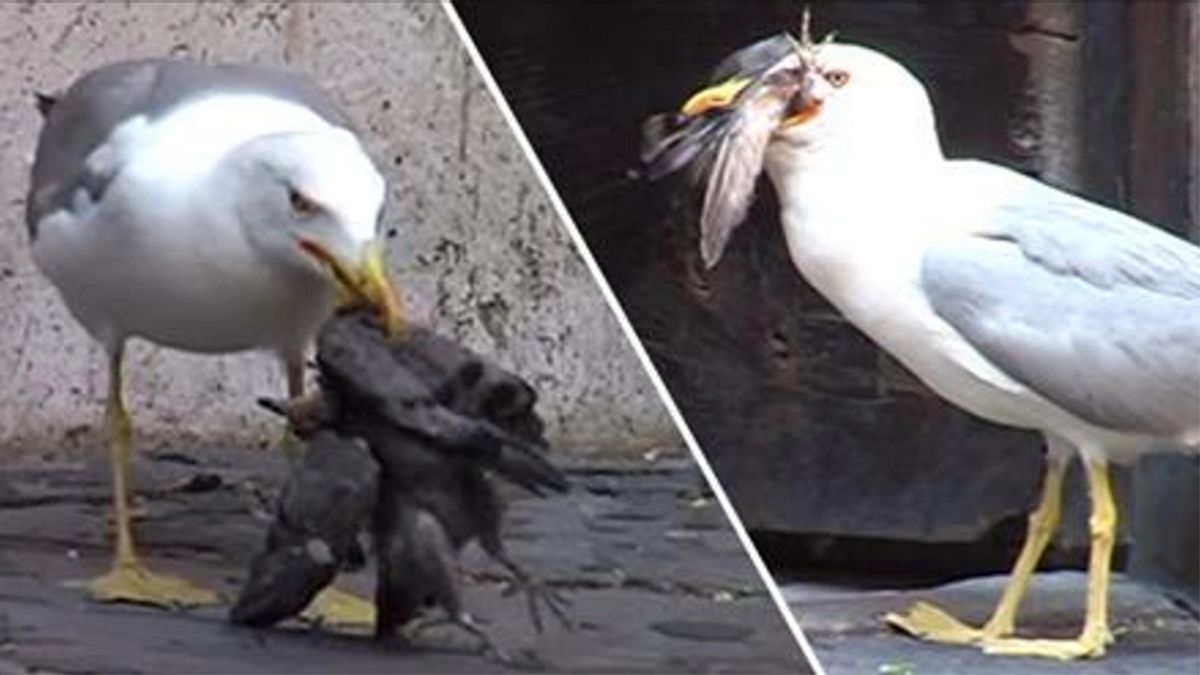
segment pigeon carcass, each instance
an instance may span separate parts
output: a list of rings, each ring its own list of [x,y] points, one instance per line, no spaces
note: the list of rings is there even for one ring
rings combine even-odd
[[[264,551],[254,559],[248,580],[230,614],[233,622],[257,626],[271,625],[302,611],[321,590],[327,586],[346,563],[362,555],[356,536],[375,507],[378,495],[379,467],[363,439],[344,436],[331,429],[320,429],[308,436],[306,452],[294,469],[280,497],[274,522],[269,530]]]
[[[506,555],[500,533],[504,505],[491,478],[496,475],[539,495],[568,488],[563,474],[546,459],[542,422],[533,409],[538,396],[530,384],[450,340],[415,325],[400,339],[386,337],[378,322],[364,312],[339,315],[325,326],[318,337],[319,390],[305,399],[269,405],[287,414],[298,434],[316,439],[329,434],[364,441],[378,470],[378,489],[371,509],[354,524],[345,523],[350,539],[365,527],[373,536],[378,575],[376,637],[385,640],[432,608],[441,608],[449,621],[479,634],[462,611],[457,560],[459,551],[473,540],[514,575],[514,586],[525,590],[535,627],[542,628],[538,602],[543,602],[568,626],[560,598],[538,584]],[[307,459],[288,485],[285,495],[298,489],[320,492],[324,487],[302,481]],[[276,527],[293,519],[287,509],[306,502],[294,499],[281,501]],[[263,567],[257,560],[246,590],[262,586],[253,573]],[[281,595],[295,592],[281,580],[273,585]],[[259,557],[270,556],[274,538],[268,537],[268,550]],[[290,607],[304,604],[295,600],[278,603]]]
[[[546,460],[542,423],[534,411],[536,392],[527,382],[426,329],[414,328],[402,343],[388,340],[370,315],[359,313],[330,322],[317,341],[323,395],[337,427],[367,440],[381,466],[381,493],[373,524],[379,568],[376,602],[378,610],[376,637],[386,638],[430,607],[440,607],[451,621],[464,620],[458,588],[457,553],[473,540],[514,575],[514,583],[526,592],[535,627],[543,628],[537,602],[542,601],[566,623],[559,598],[538,585],[506,554],[500,534],[503,504],[487,473],[495,474],[536,494],[567,489],[562,473]],[[381,362],[396,364],[394,368],[379,368]]]

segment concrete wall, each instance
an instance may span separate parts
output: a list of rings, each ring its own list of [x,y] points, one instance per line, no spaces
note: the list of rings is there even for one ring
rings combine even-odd
[[[111,60],[150,55],[174,55],[206,60],[285,63],[314,75],[344,103],[364,133],[369,150],[391,185],[390,217],[399,233],[391,242],[391,263],[414,314],[526,375],[543,391],[542,411],[554,441],[574,452],[637,450],[677,442],[673,427],[542,192],[441,8],[434,3],[300,6],[288,3],[152,4],[22,4],[0,4],[0,222],[0,451],[8,455],[98,447],[105,374],[103,353],[67,313],[31,261],[22,216],[27,177],[40,120],[32,103],[34,91],[58,91],[86,69]],[[131,402],[141,446],[176,443],[264,445],[280,437],[280,424],[254,406],[255,396],[283,392],[283,379],[273,358],[262,354],[200,357],[134,344],[128,358]]]

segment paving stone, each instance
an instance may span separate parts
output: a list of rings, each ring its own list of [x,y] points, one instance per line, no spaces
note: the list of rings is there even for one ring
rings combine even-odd
[[[85,599],[82,583],[108,565],[107,474],[102,463],[25,464],[0,471],[0,657],[0,674],[34,671],[184,673],[457,672],[806,672],[807,664],[714,501],[705,498],[692,463],[671,458],[653,463],[568,466],[577,488],[567,495],[543,500],[517,497],[510,506],[506,539],[512,556],[572,600],[570,612],[579,629],[569,633],[552,623],[542,636],[534,632],[521,599],[503,596],[505,573],[472,548],[463,560],[466,606],[510,657],[506,665],[482,659],[472,638],[450,630],[431,631],[416,649],[382,649],[361,635],[333,634],[291,622],[260,632],[228,624],[225,606],[177,613],[126,605],[98,605]],[[155,568],[186,575],[232,598],[267,528],[263,513],[277,490],[285,468],[278,454],[213,451],[139,458],[135,477],[146,516],[135,525],[143,552]],[[342,577],[340,587],[368,594],[373,583],[369,570]]]
[[[919,675],[978,673],[989,675],[1033,675],[1059,673],[1090,675],[1149,675],[1200,672],[1200,621],[1162,592],[1116,574],[1109,601],[1115,640],[1104,659],[1066,664],[1039,659],[989,656],[972,649],[923,643],[889,629],[880,618],[887,612],[903,610],[918,600],[930,601],[965,621],[980,624],[990,615],[1008,577],[1001,575],[976,578],[927,589],[895,591],[882,590],[860,591],[843,587],[797,583],[782,588],[827,674],[889,673]],[[1020,633],[1042,637],[1071,637],[1078,632],[1084,615],[1086,576],[1083,572],[1065,571],[1036,574],[1017,621]]]

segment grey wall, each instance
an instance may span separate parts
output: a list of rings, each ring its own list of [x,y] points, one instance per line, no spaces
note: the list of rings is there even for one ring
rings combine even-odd
[[[672,425],[576,253],[441,8],[436,3],[292,6],[288,3],[152,4],[52,4],[38,3],[0,4],[0,218],[0,451],[6,455],[97,447],[105,377],[103,353],[71,319],[31,261],[22,216],[27,176],[40,120],[32,104],[34,91],[58,91],[83,71],[107,61],[140,56],[184,55],[203,60],[285,63],[314,75],[342,101],[363,130],[369,150],[391,184],[390,216],[399,233],[391,242],[391,264],[413,314],[528,376],[543,392],[542,410],[553,440],[572,452],[631,451],[678,442]],[[180,443],[264,445],[280,437],[280,424],[254,407],[255,396],[283,392],[283,380],[274,358],[257,354],[210,357],[184,355],[134,343],[128,361],[131,400],[140,446]]]

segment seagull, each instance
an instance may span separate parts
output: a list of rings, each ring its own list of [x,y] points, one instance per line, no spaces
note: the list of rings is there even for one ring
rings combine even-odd
[[[277,353],[284,363],[289,396],[302,395],[305,353],[320,326],[338,304],[373,306],[391,333],[401,330],[402,311],[387,277],[380,237],[386,186],[338,106],[310,80],[292,72],[251,65],[209,65],[186,61],[153,59],[108,64],[83,75],[61,97],[38,97],[45,121],[39,137],[26,205],[26,220],[34,261],[57,290],[70,313],[107,351],[109,373],[105,422],[111,457],[116,539],[112,571],[90,582],[91,596],[100,601],[124,601],[165,606],[191,606],[216,602],[216,594],[185,580],[152,572],[139,560],[131,531],[127,475],[133,427],[123,397],[123,353],[130,337],[189,352],[214,353],[265,350]]]
[[[969,626],[926,602],[886,617],[890,624],[922,639],[981,647],[986,652],[1066,659],[1100,657],[1111,640],[1107,602],[1117,511],[1109,481],[1109,464],[1130,462],[1145,453],[1164,450],[1193,453],[1200,449],[1200,248],[1136,219],[989,162],[943,156],[930,100],[921,82],[899,62],[870,47],[832,42],[814,43],[805,32],[798,40],[786,34],[762,41],[727,58],[710,86],[693,95],[669,124],[658,120],[644,156],[654,176],[697,165],[707,180],[700,235],[703,264],[714,266],[752,196],[754,182],[764,169],[778,196],[788,252],[799,273],[855,325],[946,400],[975,415],[1000,424],[1040,431],[1045,436],[1047,465],[1039,503],[1029,516],[1027,538],[994,614],[982,627]],[[1081,633],[1073,639],[1034,639],[1015,636],[1016,613],[1038,562],[1060,520],[1063,473],[1073,455],[1085,464],[1092,508],[1086,615]]]

